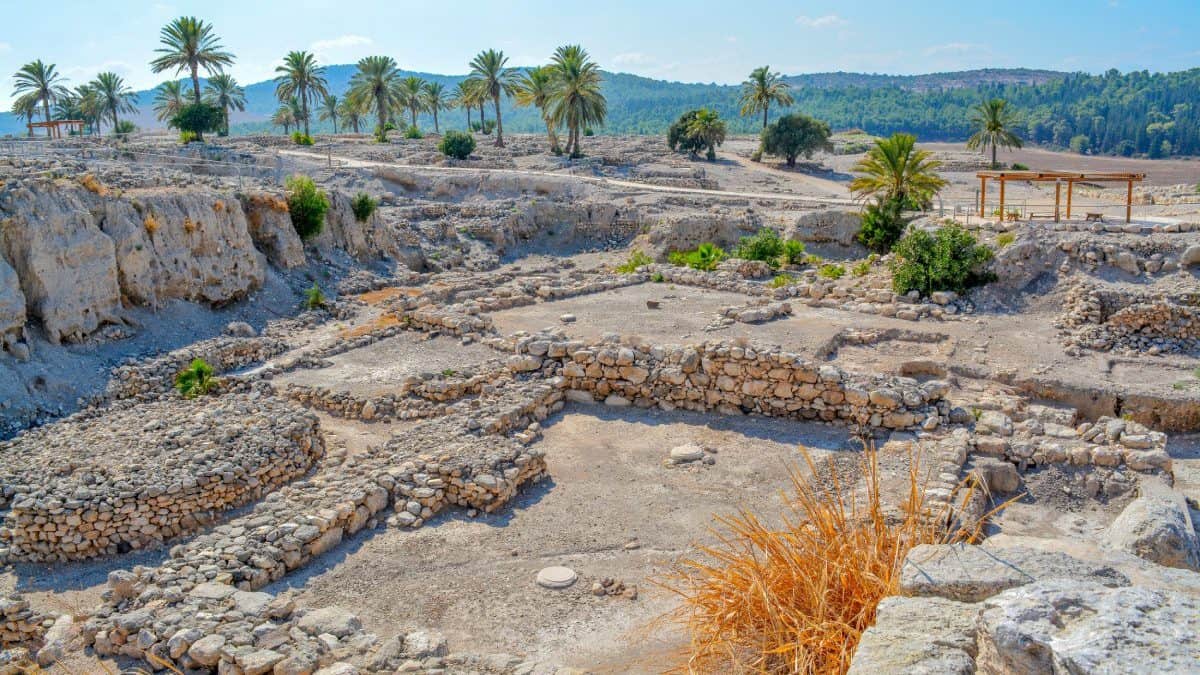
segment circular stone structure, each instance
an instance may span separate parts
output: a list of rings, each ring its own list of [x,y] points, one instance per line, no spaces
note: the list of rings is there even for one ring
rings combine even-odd
[[[108,408],[86,410],[54,424],[34,429],[0,444],[0,555],[9,559],[48,562],[89,558],[147,546],[197,529],[213,521],[213,513],[245,504],[304,474],[325,449],[316,416],[283,400],[256,391],[184,400],[172,396],[141,404],[120,402]]]
[[[544,568],[538,572],[536,579],[537,583],[545,588],[556,589],[566,588],[574,584],[577,579],[577,575],[572,569],[561,566],[553,566]]]

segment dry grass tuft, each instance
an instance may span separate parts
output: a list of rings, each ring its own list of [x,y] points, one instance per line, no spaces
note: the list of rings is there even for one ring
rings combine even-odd
[[[185,217],[183,224],[183,228],[185,232],[189,234],[194,233],[197,228],[198,230],[198,224],[189,217]]]
[[[153,215],[148,213],[143,220],[145,231],[150,235],[155,234],[160,228],[160,224]]]
[[[219,213],[224,213],[226,204],[221,200],[216,200],[212,206],[214,212]]]
[[[103,185],[93,174],[87,173],[77,178],[80,185],[91,192],[100,196],[106,196],[109,192],[108,188]]]
[[[390,313],[384,313],[378,317],[361,325],[345,329],[339,332],[339,337],[349,339],[360,337],[379,331],[385,330],[392,327],[403,325],[403,321],[395,315]]]
[[[975,541],[988,514],[975,522],[948,532],[951,513],[932,513],[926,508],[918,458],[912,457],[907,493],[899,511],[886,509],[881,498],[877,455],[873,446],[865,452],[862,469],[865,498],[829,462],[830,487],[815,486],[791,469],[792,494],[783,496],[788,507],[781,527],[771,527],[750,511],[716,517],[716,545],[699,547],[702,557],[682,560],[676,569],[657,584],[683,599],[679,608],[661,619],[682,625],[690,636],[690,656],[679,670],[698,672],[845,673],[863,631],[873,624],[879,600],[896,592],[904,556],[915,544]],[[964,485],[962,506],[974,498],[974,485]],[[802,449],[812,476],[817,468],[807,450]]]

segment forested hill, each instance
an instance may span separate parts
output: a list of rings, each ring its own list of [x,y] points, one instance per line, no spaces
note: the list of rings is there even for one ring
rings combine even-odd
[[[1107,72],[1102,75],[1070,74],[1024,69],[993,69],[911,76],[829,73],[787,76],[797,103],[791,108],[825,120],[835,129],[860,128],[877,135],[906,130],[925,140],[963,140],[970,135],[971,108],[988,97],[1007,98],[1019,114],[1019,133],[1030,142],[1097,153],[1167,155],[1200,155],[1200,73],[1200,68],[1165,74]],[[605,73],[604,91],[609,105],[608,124],[597,133],[661,134],[685,110],[705,106],[713,107],[730,123],[730,133],[756,132],[761,125],[761,118],[741,118],[738,113],[739,86],[661,81],[623,73]],[[277,106],[272,81],[247,86],[247,112],[234,116],[234,133],[271,131],[267,119]],[[510,100],[503,111],[507,131],[542,132],[543,126],[535,110],[514,108]],[[331,93],[342,94],[355,67],[340,64],[327,69]],[[133,119],[141,127],[156,126],[151,110],[152,92],[139,95],[140,114]],[[460,129],[466,124],[463,110],[441,112],[443,126]],[[0,115],[0,134],[23,132],[21,124],[8,114]],[[445,83],[449,89],[463,77],[405,72]],[[421,127],[432,127],[432,117],[421,115]],[[315,131],[330,131],[328,122],[313,125]]]

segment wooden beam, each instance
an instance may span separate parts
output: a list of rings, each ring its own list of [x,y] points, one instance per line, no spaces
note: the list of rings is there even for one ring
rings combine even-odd
[[[987,176],[980,176],[981,184],[979,198],[979,216],[984,219],[985,216],[986,188]]]
[[[1127,193],[1126,216],[1126,224],[1130,224],[1131,220],[1132,190],[1133,188],[1133,180],[1129,180],[1127,184]]]
[[[1066,210],[1066,216],[1067,220],[1071,220],[1072,214],[1072,205],[1073,185],[1073,181],[1068,181],[1067,201]]]
[[[1006,180],[1002,177],[1000,180],[999,205],[1000,221],[1004,222],[1006,217],[1005,204],[1005,196]]]
[[[1060,220],[1061,185],[1061,181],[1055,183],[1056,188],[1055,195],[1055,204],[1054,219],[1056,223],[1061,221]]]

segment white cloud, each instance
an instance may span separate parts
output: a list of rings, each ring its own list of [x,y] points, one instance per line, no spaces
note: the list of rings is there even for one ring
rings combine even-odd
[[[849,22],[838,15],[834,14],[830,14],[817,17],[812,17],[804,15],[796,17],[796,23],[801,26],[806,28],[817,29],[827,28],[845,25]]]
[[[314,41],[310,46],[311,50],[322,60],[327,60],[333,58],[343,58],[353,55],[358,55],[362,50],[361,48],[370,46],[374,43],[371,38],[359,35],[349,34],[332,38]]]
[[[626,53],[619,53],[612,57],[612,64],[617,65],[633,66],[640,65],[646,65],[652,61],[646,54],[639,52],[628,52]]]

